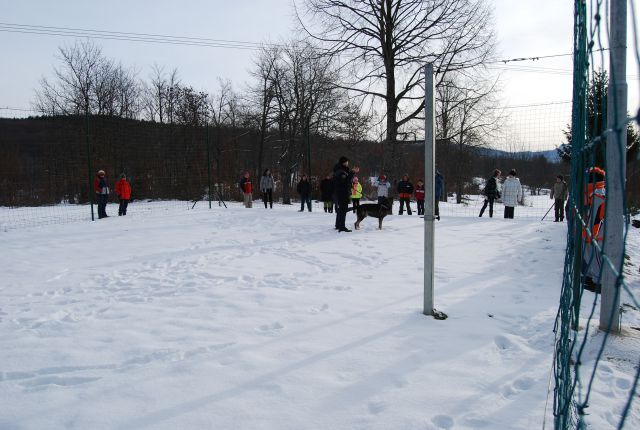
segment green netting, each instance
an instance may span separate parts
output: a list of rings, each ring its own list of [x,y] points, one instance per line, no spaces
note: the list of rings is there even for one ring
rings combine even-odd
[[[574,20],[574,53],[573,100],[571,134],[571,188],[567,214],[568,228],[563,284],[555,326],[556,339],[554,365],[554,424],[556,429],[582,429],[588,426],[588,409],[597,372],[612,335],[607,331],[595,336],[598,329],[593,320],[599,307],[600,294],[585,295],[585,286],[599,289],[604,272],[613,275],[617,299],[624,290],[637,308],[638,300],[625,281],[623,273],[623,258],[618,263],[610,258],[614,250],[603,246],[607,236],[607,220],[604,216],[605,199],[610,198],[608,183],[619,174],[624,182],[625,168],[624,161],[616,165],[606,158],[606,146],[614,143],[624,152],[628,144],[623,137],[631,121],[638,121],[638,115],[619,124],[607,124],[607,96],[616,97],[615,93],[606,94],[607,63],[609,42],[608,9],[602,1],[592,1],[588,6],[585,0],[576,0]],[[626,402],[622,406],[617,428],[623,429],[636,391],[640,374],[639,364]],[[624,218],[623,240],[615,245],[624,254],[629,217],[622,189]],[[595,351],[595,363],[585,367],[586,351]],[[640,67],[640,57],[636,47],[636,60]],[[613,133],[618,137],[613,140],[608,139]],[[611,77],[611,86],[617,83]],[[635,12],[631,1],[632,17]],[[637,31],[634,19],[633,30]]]

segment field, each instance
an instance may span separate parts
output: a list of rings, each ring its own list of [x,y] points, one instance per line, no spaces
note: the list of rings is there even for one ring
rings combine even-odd
[[[178,206],[160,217],[131,205],[131,216],[31,228],[13,228],[1,233],[0,264],[0,424],[1,429],[196,429],[531,429],[552,426],[553,392],[549,393],[554,340],[553,328],[562,279],[566,225],[523,216],[526,208],[516,208],[516,220],[495,219],[445,215],[436,225],[436,308],[449,315],[443,322],[422,315],[422,220],[416,216],[390,216],[380,232],[374,219],[366,219],[360,232],[335,233],[332,215],[321,212],[298,213],[296,206],[265,210],[257,201],[252,210],[235,205],[209,210],[200,202],[193,211]],[[625,295],[624,335],[612,339],[596,377],[588,419],[592,429],[607,429],[617,422],[633,382],[640,343],[640,315]],[[640,242],[636,228],[628,238],[630,287],[639,290],[638,262]],[[626,428],[640,428],[640,403],[634,403]],[[596,333],[583,365],[589,370],[601,335]],[[589,292],[584,305],[589,308],[594,296]]]

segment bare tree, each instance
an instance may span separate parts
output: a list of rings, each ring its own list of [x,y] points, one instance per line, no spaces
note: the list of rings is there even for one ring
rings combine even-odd
[[[40,88],[36,92],[36,98],[35,103],[36,109],[46,115],[67,115],[90,114],[117,116],[129,118],[135,118],[139,115],[140,97],[140,87],[134,71],[125,68],[103,55],[100,47],[88,41],[78,42],[73,45],[59,48],[61,68],[54,68],[54,79],[51,81],[46,78],[42,78]]]
[[[60,60],[62,64],[62,68],[54,68],[54,82],[50,81],[44,77],[40,80],[40,89],[36,91],[36,97],[35,108],[46,115],[75,115],[92,113],[92,103],[95,99],[95,93],[99,85],[100,71],[108,61],[103,55],[100,47],[89,41],[82,41],[69,46],[59,48]]]
[[[305,0],[305,13],[298,16],[300,23],[310,36],[323,43],[328,53],[343,57],[343,87],[359,95],[376,99],[383,103],[386,117],[386,142],[394,144],[407,124],[419,116],[423,108],[423,95],[421,91],[421,67],[426,63],[433,63],[440,84],[451,71],[473,68],[483,64],[492,55],[494,44],[491,9],[481,0]],[[394,157],[396,145],[392,145]]]
[[[497,104],[497,83],[477,78],[472,80],[459,76],[450,75],[448,79],[437,86],[436,109],[436,137],[440,148],[439,152],[441,157],[438,161],[439,167],[451,183],[455,184],[456,202],[461,204],[465,183],[470,181],[472,161],[477,149],[481,147],[489,146],[500,127],[503,117],[501,111],[495,108]]]

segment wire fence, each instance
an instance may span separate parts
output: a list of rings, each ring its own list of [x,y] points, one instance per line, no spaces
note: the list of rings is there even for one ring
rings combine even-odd
[[[640,362],[637,349],[623,339],[632,337],[629,320],[625,321],[624,309],[640,309],[637,289],[628,284],[624,270],[625,249],[630,217],[624,186],[626,169],[625,158],[629,144],[629,123],[638,121],[638,117],[627,118],[621,106],[626,106],[626,96],[621,100],[620,84],[626,85],[614,56],[610,63],[602,48],[611,46],[612,52],[620,48],[619,40],[609,37],[619,31],[618,13],[625,2],[610,2],[616,7],[610,9],[601,1],[590,2],[589,8],[584,0],[575,0],[574,47],[574,86],[571,145],[571,184],[569,222],[563,284],[555,328],[556,342],[554,361],[554,423],[556,429],[585,429],[594,423],[591,415],[607,414],[612,428],[638,428],[638,415],[631,414],[633,401],[637,396]],[[615,411],[597,404],[594,400],[599,386],[606,385],[607,365],[614,365],[626,374],[632,375],[623,404],[616,405]],[[636,60],[640,63],[636,42]],[[626,25],[626,16],[620,20]]]
[[[37,112],[1,110],[0,115],[0,146],[5,154],[0,163],[0,230],[6,231],[14,229],[97,219],[97,199],[93,185],[98,169],[106,172],[106,184],[110,189],[107,210],[108,215],[117,215],[118,196],[113,192],[120,175],[125,175],[132,189],[127,216],[153,215],[209,206],[209,202],[243,200],[237,183],[246,169],[252,173],[254,199],[260,199],[258,166],[272,166],[275,180],[274,202],[298,204],[295,186],[303,168],[295,164],[284,169],[279,165],[282,149],[276,136],[268,136],[261,163],[256,162],[258,134],[250,129],[166,124],[104,116],[24,117]],[[515,217],[542,220],[552,203],[549,195],[556,173],[567,173],[568,165],[559,162],[553,150],[542,153],[531,152],[542,145],[547,148],[562,144],[563,130],[570,116],[570,105],[564,101],[546,104],[506,107],[504,116],[508,124],[501,133],[488,139],[491,145],[466,155],[470,165],[461,166],[455,149],[441,145],[437,150],[437,160],[444,177],[444,193],[440,207],[441,216],[478,216],[484,203],[484,176],[497,167],[506,172],[516,167],[522,182],[522,195],[518,197]],[[375,181],[379,173],[380,156],[364,148],[313,136],[314,165],[311,176],[312,198],[320,200],[319,182],[331,171],[334,161],[342,154],[347,153],[360,165],[365,199],[376,201]],[[415,186],[423,168],[421,164],[422,142],[402,144],[401,153],[401,171],[409,172]],[[493,215],[503,217],[503,200],[497,199]],[[397,174],[390,178],[394,188],[401,177]],[[322,209],[322,203],[316,203],[316,210]]]

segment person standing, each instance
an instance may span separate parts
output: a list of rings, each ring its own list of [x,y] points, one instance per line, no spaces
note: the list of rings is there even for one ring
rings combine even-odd
[[[444,185],[444,179],[442,174],[436,169],[434,191],[434,214],[436,219],[440,221],[439,206],[439,202],[442,197]]]
[[[241,192],[243,193],[243,199],[245,208],[252,208],[252,186],[250,178],[250,174],[247,170],[244,175],[239,184]]]
[[[389,194],[389,190],[391,186],[390,182],[387,181],[387,177],[383,174],[381,174],[376,184],[377,190],[377,198],[378,204],[385,204]]]
[[[502,171],[495,169],[493,172],[493,176],[487,180],[484,190],[485,199],[484,204],[480,212],[479,217],[482,217],[488,205],[489,207],[489,215],[492,219],[493,215],[493,208],[495,199],[500,198],[501,194],[498,187],[498,180]]]
[[[108,201],[109,189],[106,182],[106,174],[104,170],[99,170],[94,180],[93,184],[96,195],[97,202],[98,208],[98,218],[101,219],[107,217],[106,210],[106,206]]]
[[[260,188],[265,209],[269,206],[272,210],[273,206],[273,198],[274,180],[272,175],[270,169],[266,169],[263,174],[260,180]]]
[[[304,212],[305,202],[310,213],[312,211],[311,206],[311,185],[306,174],[303,174],[301,179],[297,185],[297,192],[299,193],[300,197],[301,204],[301,208],[299,212]]]
[[[410,202],[411,196],[414,190],[413,184],[409,180],[408,174],[404,174],[402,180],[398,183],[397,190],[399,196],[400,204],[399,215],[403,215],[404,206],[406,203],[407,211],[407,215],[412,215],[412,211],[410,206]]]
[[[334,203],[333,201],[334,187],[332,177],[331,175],[327,175],[320,183],[321,197],[322,202],[323,200],[324,206],[324,213],[333,213],[333,207]]]
[[[554,199],[555,218],[555,222],[564,222],[564,206],[568,196],[568,188],[563,176],[564,175],[557,175],[556,181],[551,190],[550,199]]]
[[[504,219],[513,219],[515,206],[517,206],[521,199],[523,194],[519,178],[517,178],[517,173],[515,169],[512,169],[505,181],[502,188],[502,200],[505,206],[504,211]]]
[[[349,202],[349,198],[351,191],[352,180],[355,174],[359,173],[359,169],[356,165],[351,171],[349,167],[349,158],[342,156],[334,167],[333,171],[334,189],[334,199],[336,207],[336,219],[335,228],[340,232],[352,232],[345,225]]]
[[[120,175],[120,178],[116,184],[115,191],[118,196],[119,200],[119,209],[118,216],[126,216],[127,209],[131,196],[131,186],[127,179],[124,173]]]
[[[604,239],[605,217],[605,208],[606,194],[605,181],[606,173],[602,168],[596,167],[592,167],[587,170],[587,183],[584,195],[584,205],[582,217],[589,231],[583,225],[582,232],[582,237],[584,242],[583,255],[583,264],[582,271],[584,288],[593,292],[601,293],[601,277],[603,258],[601,252],[595,247],[594,240],[598,245],[601,250],[602,248]]]
[[[362,198],[362,190],[363,192],[362,186],[359,182],[359,181],[358,177],[354,176],[352,183],[351,198],[353,205],[353,212],[356,213],[357,209],[359,206],[360,199]]]
[[[425,206],[425,190],[424,183],[420,178],[417,182],[414,194],[415,194],[418,215],[424,216]]]

